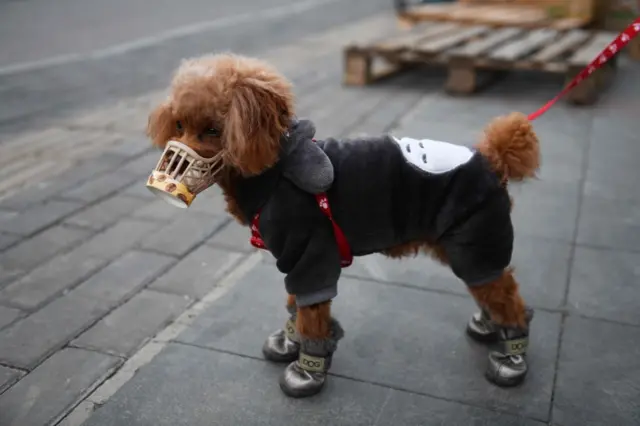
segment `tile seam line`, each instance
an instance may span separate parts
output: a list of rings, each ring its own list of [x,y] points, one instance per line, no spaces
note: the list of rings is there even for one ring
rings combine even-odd
[[[381,388],[413,395],[421,396],[451,403],[463,405],[474,408],[478,408],[487,411],[491,411],[495,413],[508,415],[514,417],[518,417],[510,412],[497,410],[490,407],[472,404],[468,402],[408,389],[380,382],[367,380],[330,372],[329,375],[335,377],[354,382],[366,384]],[[227,350],[204,346],[175,339],[169,343],[176,345],[190,347],[212,352],[229,355],[251,360],[262,362],[270,365],[274,364],[263,358]],[[539,422],[545,423],[549,420],[543,420],[535,417],[523,416],[522,417]]]
[[[43,233],[58,226],[67,227],[65,221],[71,217],[88,209],[115,195],[125,187],[116,190],[92,202],[78,208],[63,216],[54,222],[45,227],[26,235],[14,235],[20,238],[14,243],[0,251],[0,256],[4,253],[24,242],[29,241]],[[33,265],[27,270],[20,270],[20,274],[18,275],[7,284],[3,286],[0,292],[19,281],[36,269],[44,265],[58,257],[64,256],[72,252],[86,242],[115,226],[119,221],[99,230],[89,228],[70,226],[71,229],[78,229],[88,231],[93,231],[89,236],[78,244],[72,245],[59,250],[53,255]],[[39,309],[41,307],[31,308],[26,308],[20,305],[14,305],[10,303],[7,307],[16,308],[28,312]],[[54,201],[61,201],[54,194],[49,200],[39,204],[44,205],[49,202]],[[134,220],[139,219],[138,222],[146,222],[141,218],[126,216],[120,219]],[[81,204],[81,201],[72,200],[62,202]],[[154,253],[159,254],[167,255],[164,253]]]
[[[47,360],[63,349],[69,347],[69,343],[78,337],[116,309],[126,303],[141,291],[147,287],[153,281],[165,273],[176,263],[176,259],[172,258],[172,261],[166,266],[159,269],[157,274],[150,277],[142,281],[142,284],[138,290],[127,295],[119,301],[108,306],[103,314],[93,320],[88,322],[62,344],[53,346],[53,349],[46,353],[35,361],[31,363],[26,367],[19,367],[31,372],[37,368]],[[110,261],[96,273],[98,273],[129,253],[137,250],[133,249],[127,251],[121,255]],[[23,320],[40,311],[45,306],[62,297],[59,294],[58,297],[50,300],[46,303],[39,308],[20,320]],[[80,282],[72,289],[69,292],[78,287],[96,274],[92,274]],[[0,363],[4,362],[0,359]]]
[[[587,143],[583,153],[584,157],[580,169],[580,180],[579,189],[577,200],[577,209],[575,217],[575,221],[570,248],[567,273],[562,301],[562,306],[567,307],[569,300],[570,289],[576,255],[578,248],[578,239],[584,199],[589,165],[589,158],[593,142],[593,130],[595,123],[595,118],[593,113],[590,114],[589,129]],[[559,332],[557,340],[557,351],[554,362],[554,372],[552,384],[548,418],[549,423],[553,424],[553,416],[557,386],[559,374],[559,367],[562,350],[562,346],[567,318],[569,317],[569,313],[562,313]]]
[[[88,401],[95,407],[99,407],[106,402],[123,386],[136,375],[138,371],[153,360],[173,340],[158,340],[164,333],[171,334],[171,329],[178,335],[192,324],[213,302],[222,297],[246,275],[251,269],[260,264],[261,253],[257,252],[251,255],[244,258],[231,269],[220,279],[219,284],[199,300],[193,303],[179,314],[176,318],[161,329],[121,364],[107,377],[94,385],[91,390],[66,407],[49,425],[53,426],[58,425],[74,412],[82,402]],[[106,399],[98,403],[90,398],[109,385],[111,380],[117,380],[119,374],[128,375],[121,383],[117,383],[115,388],[107,391]],[[150,352],[150,356],[146,359],[138,360],[138,357],[143,357]],[[129,371],[124,371],[128,368],[133,368]]]

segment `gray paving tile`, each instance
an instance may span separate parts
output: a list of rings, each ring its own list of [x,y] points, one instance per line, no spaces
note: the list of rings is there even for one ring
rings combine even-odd
[[[255,249],[250,243],[250,228],[240,225],[237,221],[233,220],[226,225],[212,236],[206,243],[216,247],[227,248],[239,252],[243,252],[247,253],[255,251]]]
[[[141,247],[166,254],[177,256],[182,256],[199,244],[211,236],[215,231],[223,226],[229,219],[222,216],[215,216],[200,214],[192,212],[187,216],[182,216],[167,224],[162,227],[156,232],[150,235],[141,242]]]
[[[133,212],[131,217],[140,220],[150,220],[162,222],[167,222],[178,219],[187,220],[189,214],[191,214],[191,211],[180,209],[170,205],[165,201],[155,197],[147,201],[147,203]]]
[[[8,247],[14,244],[20,240],[19,236],[2,233],[0,233],[0,251],[4,250]]]
[[[569,242],[573,241],[575,230],[580,188],[576,183],[568,183],[541,181],[531,181],[521,185],[513,185],[510,190],[514,200],[512,215],[515,231],[518,236],[526,235],[537,236]]]
[[[390,399],[385,404],[381,414],[376,423],[378,425],[411,426],[434,426],[439,425],[456,426],[541,426],[547,423],[540,422],[525,418],[501,413],[470,406],[398,391],[392,391]]]
[[[637,365],[640,354],[640,328],[573,317],[569,317],[566,321],[559,361],[557,383],[555,392],[553,412],[553,423],[565,426],[599,426],[603,425],[632,426],[640,424],[640,411],[637,406],[640,399],[640,370]]]
[[[118,168],[118,173],[126,173],[135,175],[141,178],[141,182],[144,186],[146,182],[146,178],[157,164],[162,153],[158,150],[153,150],[137,158],[130,161]]]
[[[360,88],[352,87],[346,88],[335,86],[336,90],[330,96],[336,103],[319,101],[312,106],[314,110],[310,115],[313,119],[317,129],[317,137],[320,138],[341,136],[357,123],[360,117],[365,116],[376,109],[376,108],[384,99],[389,97],[389,92],[384,90],[371,90],[368,88]],[[341,108],[335,108],[335,105],[341,105]],[[344,111],[349,111],[349,114],[345,114]],[[325,91],[331,93],[331,89]]]
[[[66,219],[65,223],[96,230],[101,230],[112,225],[135,210],[137,208],[145,204],[145,200],[124,195],[120,192],[115,195],[100,202]]]
[[[136,182],[126,187],[122,190],[122,194],[124,195],[152,200],[156,200],[156,196],[152,193],[146,188],[144,179]]]
[[[187,210],[177,208],[158,198],[152,194],[143,186],[144,191],[151,195],[150,200],[146,205],[136,210],[133,214],[134,217],[163,221],[178,220],[187,220],[194,212],[210,215],[229,217],[225,210],[225,203],[221,192],[218,187],[212,187],[197,196],[192,205]],[[140,190],[135,191],[140,192]]]
[[[138,175],[133,174],[122,171],[102,175],[92,180],[90,180],[78,186],[63,192],[60,195],[66,199],[77,200],[86,203],[91,203],[110,195],[131,184],[135,181],[139,179]]]
[[[171,345],[141,370],[98,410],[89,419],[83,426],[118,426],[123,425],[150,426],[181,425],[198,426],[259,425],[263,426],[292,424],[346,426],[368,426],[374,424],[389,391],[384,388],[337,378],[330,381],[322,394],[310,400],[292,400],[282,394],[278,385],[278,378],[282,368],[265,362],[181,345]]]
[[[416,91],[411,90],[406,92],[400,91],[396,91],[392,92],[386,101],[380,104],[367,116],[352,129],[350,135],[360,135],[364,134],[371,135],[377,135],[385,132],[388,126],[406,114],[419,100],[424,94]]]
[[[21,378],[25,374],[21,371],[12,369],[4,366],[0,366],[0,394],[10,387]]]
[[[589,161],[585,184],[586,188],[585,194],[605,198],[640,199],[640,191],[636,183],[640,177],[640,171],[636,164],[636,159],[640,152],[637,142],[637,117],[632,117],[628,112],[620,111],[620,105],[611,105],[606,108],[599,108],[594,119],[590,135],[592,140],[589,152]]]
[[[29,235],[39,231],[59,221],[81,207],[79,203],[67,201],[52,201],[45,204],[31,206],[19,215],[6,220],[0,220],[0,231],[11,234],[24,235]]]
[[[140,243],[141,240],[153,232],[158,228],[158,224],[140,220],[124,219],[94,237],[78,248],[81,251],[87,256],[91,256],[100,258],[111,259],[121,254],[127,250]]]
[[[5,207],[9,209],[24,210],[31,206],[40,204],[63,191],[75,186],[87,180],[95,177],[117,166],[125,161],[124,157],[107,153],[103,153],[98,158],[85,161],[74,167],[62,173],[54,178],[39,182],[0,202],[0,207]]]
[[[55,226],[44,231],[0,254],[0,265],[7,269],[15,269],[27,271],[33,268],[62,251],[75,245],[91,236],[93,232],[86,230],[72,229],[61,226]]]
[[[30,368],[42,359],[75,337],[88,326],[100,318],[110,310],[138,291],[170,265],[173,259],[156,254],[137,252],[129,252],[65,295],[55,300],[29,316],[0,331],[0,359],[7,364],[22,368]]]
[[[516,274],[523,296],[528,303],[534,306],[549,308],[557,308],[562,305],[568,274],[571,245],[565,242],[525,236],[516,236],[512,264],[516,269]],[[353,266],[342,271],[344,275],[389,282],[402,283],[424,288],[448,291],[466,295],[468,291],[464,284],[455,277],[449,268],[425,256],[395,260],[379,255],[374,255],[355,259]]]
[[[640,325],[640,316],[638,312],[638,283],[640,283],[640,253],[634,253],[577,247],[572,270],[568,301],[570,306],[581,314],[591,316]]]
[[[209,247],[202,246],[190,253],[167,272],[151,284],[150,288],[158,290],[187,296],[197,299],[201,298],[217,285],[218,281],[232,269],[242,258],[243,254]]]
[[[595,196],[585,196],[583,200],[579,223],[577,242],[584,244],[621,249],[640,251],[640,196],[636,199],[620,198],[614,199]]]
[[[119,144],[111,147],[106,151],[108,152],[128,158],[137,157],[147,153],[147,151],[153,150],[154,148],[146,137],[128,137]],[[139,133],[143,134],[142,128]]]
[[[23,312],[18,309],[6,307],[4,306],[0,306],[0,329],[8,325],[14,321],[18,318],[23,315]]]
[[[0,266],[0,290],[6,286],[21,277],[24,273],[23,271],[14,269],[6,269]]]
[[[228,216],[228,214],[225,209],[226,205],[221,189],[217,186],[213,186],[199,194],[193,202],[189,209],[190,210],[206,214]]]
[[[58,256],[43,264],[17,279],[0,291],[0,299],[13,305],[29,310],[35,309],[66,289],[72,287],[90,276],[108,263],[108,259],[87,256],[82,250],[73,250],[72,252]]]
[[[630,199],[635,203],[640,197],[640,192],[636,183],[640,178],[640,170],[637,168],[619,167],[615,168],[595,167],[591,165],[587,171],[584,186],[584,193],[587,197],[591,197],[618,200]]]
[[[127,357],[166,324],[176,318],[190,304],[189,300],[177,295],[173,295],[144,290],[110,313],[72,342],[72,345],[89,349],[97,349],[103,352]]]
[[[90,390],[92,386],[101,381],[121,363],[120,359],[99,353],[72,348],[67,348],[53,355],[10,389],[0,396],[0,411],[2,415],[3,426],[41,426],[47,424],[54,424],[67,409]]]
[[[386,285],[344,278],[340,284],[340,295],[334,300],[334,313],[345,327],[346,335],[334,357],[333,372],[342,376],[363,380],[530,417],[545,421],[549,413],[560,322],[559,315],[537,311],[533,326],[530,358],[531,374],[523,386],[513,389],[502,389],[489,384],[484,377],[487,349],[469,340],[463,330],[471,313],[475,311],[475,304],[468,298],[411,289],[402,289]],[[180,341],[251,356],[259,357],[263,339],[286,319],[284,287],[282,277],[273,266],[260,265],[250,272],[226,295],[216,303],[179,337]]]

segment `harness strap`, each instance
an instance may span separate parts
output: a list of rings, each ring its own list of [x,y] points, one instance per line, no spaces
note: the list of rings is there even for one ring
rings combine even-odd
[[[353,256],[348,242],[344,234],[339,226],[335,221],[332,214],[326,193],[316,194],[316,200],[320,209],[328,218],[332,224],[336,241],[341,259],[341,267],[345,268],[351,265],[353,261]],[[251,225],[251,234],[250,243],[255,247],[261,249],[267,249],[258,228],[261,213],[259,210],[253,218]]]

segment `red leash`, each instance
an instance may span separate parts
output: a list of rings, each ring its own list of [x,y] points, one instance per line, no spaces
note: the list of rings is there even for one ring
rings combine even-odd
[[[600,68],[628,44],[634,38],[640,34],[640,16],[626,29],[622,32],[584,69],[554,98],[538,110],[528,116],[528,120],[532,121],[538,118],[549,110],[561,97],[565,95],[576,86],[599,68]]]

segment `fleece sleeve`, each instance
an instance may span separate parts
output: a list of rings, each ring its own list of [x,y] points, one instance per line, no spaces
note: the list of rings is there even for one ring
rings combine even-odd
[[[332,226],[328,220],[326,219],[310,229],[300,229],[292,226],[279,232],[266,232],[264,236],[266,245],[277,260],[276,264],[279,270],[285,274],[285,285],[288,293],[296,296],[297,306],[307,306],[331,300],[337,295],[337,283],[341,273],[340,257]]]

